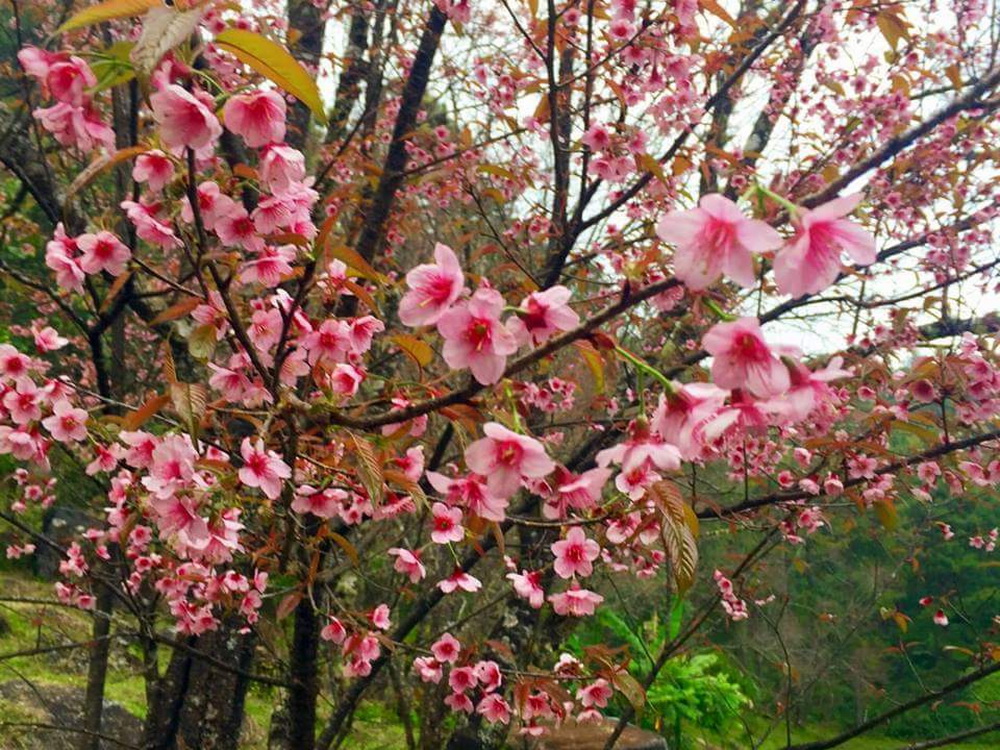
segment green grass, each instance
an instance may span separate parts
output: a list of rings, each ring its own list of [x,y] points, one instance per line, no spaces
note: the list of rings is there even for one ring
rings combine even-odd
[[[869,734],[849,741],[838,747],[844,750],[900,750],[913,742],[874,734]],[[844,730],[833,726],[811,725],[803,727],[793,727],[792,736],[793,744],[803,743],[835,737]],[[1000,736],[993,734],[955,745],[966,750],[996,750],[1000,741]],[[759,750],[779,750],[786,747],[786,735],[783,727],[778,727]]]
[[[92,623],[89,614],[71,608],[31,603],[0,602],[0,616],[9,624],[10,632],[0,637],[0,682],[27,680],[43,692],[46,685],[82,688],[86,684],[86,648],[42,654],[11,655],[47,647],[86,641],[91,632]],[[106,687],[106,699],[117,703],[141,719],[146,714],[145,683],[141,673],[138,649],[114,641]],[[403,729],[393,714],[377,703],[361,705],[353,725],[350,747],[360,750],[393,750],[406,747]],[[247,696],[243,749],[248,750],[265,750],[272,711],[281,695],[272,689],[252,686]],[[25,574],[8,570],[0,572],[0,597],[53,601],[55,597],[51,583],[37,580]],[[29,707],[0,700],[0,715],[9,722],[38,721],[41,717]],[[23,729],[0,727],[0,746],[6,750],[20,750]],[[169,649],[161,649],[160,656],[164,664],[169,657]],[[330,709],[321,703],[320,721]],[[125,629],[130,626],[123,622],[115,624]]]

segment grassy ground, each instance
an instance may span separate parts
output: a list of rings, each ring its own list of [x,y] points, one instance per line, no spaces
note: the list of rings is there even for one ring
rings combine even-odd
[[[47,686],[62,686],[82,689],[85,683],[87,652],[86,648],[62,649],[58,647],[86,641],[91,631],[91,621],[87,614],[74,609],[37,603],[54,600],[52,585],[26,576],[0,572],[0,617],[8,626],[7,632],[0,635],[0,682],[19,681],[30,683],[43,694]],[[124,641],[114,641],[112,650],[105,697],[141,718],[146,714],[145,689],[138,649]],[[364,707],[356,719],[350,747],[360,750],[391,750],[405,747],[402,729],[390,714],[376,706]],[[247,698],[242,748],[249,750],[263,750],[267,744],[266,737],[272,711],[279,694],[272,690],[251,688]],[[0,721],[15,722],[38,721],[41,717],[31,707],[0,699]],[[24,728],[0,727],[0,748],[7,750],[23,747]],[[12,602],[12,599],[34,600],[26,603]]]
[[[35,603],[12,603],[9,599],[51,601],[54,597],[51,585],[23,575],[0,572],[0,615],[9,627],[8,633],[0,634],[0,683],[16,680],[28,681],[42,691],[48,686],[83,688],[88,660],[86,649],[51,650],[46,653],[24,653],[85,641],[89,636],[91,624],[87,614],[72,609]],[[139,655],[127,642],[113,643],[106,696],[140,718],[145,715],[145,691]],[[401,726],[391,712],[378,703],[363,704],[355,720],[349,746],[353,750],[403,750],[405,743]],[[270,718],[278,694],[272,690],[254,687],[248,694],[246,706],[247,715],[242,746],[248,750],[264,750]],[[867,736],[842,745],[843,750],[895,750],[906,747],[906,742],[881,736]],[[40,717],[29,707],[0,700],[0,721],[37,721]],[[792,742],[800,743],[833,737],[839,732],[835,726],[794,727]],[[23,747],[23,729],[0,728],[0,748],[15,750]],[[968,750],[991,750],[1000,746],[1000,736],[993,735],[959,745]],[[760,750],[778,750],[786,746],[784,728],[778,728]],[[734,738],[716,743],[706,742],[704,747],[740,748],[740,739]]]
[[[870,735],[849,741],[838,747],[844,750],[900,750],[907,747],[910,742],[887,737]],[[842,732],[835,727],[810,726],[794,729],[792,739],[794,743],[803,743],[818,740],[831,738]],[[975,739],[955,745],[965,750],[996,750],[1000,745],[1000,736],[994,734],[991,739],[987,734],[985,740]],[[779,750],[786,747],[786,740],[784,732],[780,732],[777,736],[770,737],[760,750]]]

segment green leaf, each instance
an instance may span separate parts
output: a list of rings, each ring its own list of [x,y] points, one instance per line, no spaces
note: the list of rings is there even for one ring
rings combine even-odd
[[[325,123],[327,119],[316,82],[300,63],[281,45],[259,34],[243,30],[229,28],[216,35],[214,42],[217,46],[231,53],[241,61],[304,103],[321,122]]]
[[[84,9],[74,15],[56,30],[56,34],[111,20],[138,16],[162,5],[162,0],[105,0],[107,1]]]
[[[673,641],[680,633],[683,621],[684,609],[684,601],[679,597],[675,596],[672,600],[672,605],[670,611],[668,631],[668,638]]]
[[[188,346],[190,354],[197,360],[204,362],[208,360],[213,354],[215,350],[217,342],[215,325],[207,324],[194,328],[188,336]]]
[[[97,92],[115,87],[135,78],[135,70],[130,58],[135,43],[125,41],[118,41],[96,56],[91,63],[91,67],[97,79],[97,83],[90,92]]]

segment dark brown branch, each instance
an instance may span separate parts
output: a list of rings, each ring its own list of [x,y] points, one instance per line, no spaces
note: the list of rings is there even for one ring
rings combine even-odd
[[[1000,731],[1000,722],[996,722],[985,726],[974,728],[966,731],[950,735],[946,737],[922,742],[912,743],[899,750],[929,750],[932,748],[942,747],[957,743],[993,732]]]
[[[396,195],[403,184],[407,156],[406,143],[414,127],[428,83],[433,62],[448,17],[435,5],[430,14],[401,97],[401,102],[388,152],[374,197],[364,208],[364,222],[355,250],[367,261],[372,262],[384,238],[385,230]]]

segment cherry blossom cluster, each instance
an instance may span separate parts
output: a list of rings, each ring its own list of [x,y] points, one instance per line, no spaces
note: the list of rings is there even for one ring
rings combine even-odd
[[[485,385],[497,383],[503,375],[508,358],[523,346],[540,344],[559,331],[571,330],[579,324],[579,315],[568,306],[570,291],[559,285],[527,296],[511,317],[502,322],[500,318],[505,310],[504,299],[497,290],[481,285],[468,299],[461,299],[465,293],[464,276],[457,257],[452,249],[440,243],[435,247],[435,263],[419,265],[407,273],[406,282],[409,290],[400,301],[399,318],[407,326],[435,325],[444,340],[443,359],[454,370],[469,368],[476,380]]]
[[[727,615],[734,621],[744,620],[750,616],[745,602],[735,594],[733,582],[720,571],[717,570],[712,574],[718,588],[722,606]]]
[[[778,232],[763,221],[746,218],[732,201],[720,195],[710,194],[702,197],[696,209],[668,212],[657,224],[657,234],[676,248],[673,260],[676,275],[692,290],[704,290],[724,275],[744,287],[752,287],[758,282],[752,256],[775,251],[774,272],[779,291],[796,297],[819,292],[835,281],[841,269],[841,253],[846,252],[859,265],[869,265],[876,260],[875,239],[859,226],[843,218],[857,207],[862,197],[858,194],[837,199],[811,210],[792,208],[795,233],[786,242]]]
[[[35,47],[28,46],[18,52],[18,59],[26,73],[38,81],[45,95],[56,100],[55,105],[34,110],[33,115],[41,124],[60,144],[87,152],[100,148],[113,149],[115,145],[115,135],[112,129],[102,118],[94,104],[90,90],[97,86],[97,79],[87,62],[80,57],[62,52],[54,53]]]

